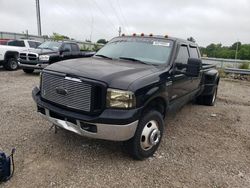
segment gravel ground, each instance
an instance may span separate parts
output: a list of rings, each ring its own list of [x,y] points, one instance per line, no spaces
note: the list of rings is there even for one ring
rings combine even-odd
[[[42,187],[193,187],[249,187],[250,181],[250,82],[226,80],[221,80],[216,107],[211,107],[189,104],[184,107],[177,113],[167,118],[164,138],[155,156],[143,161],[134,161],[121,150],[121,143],[89,139],[61,130],[56,134],[50,129],[49,123],[37,115],[35,105],[31,97],[31,88],[39,83],[39,74],[27,75],[21,71],[9,72],[0,69],[0,102],[1,106],[0,113],[0,148],[9,152],[13,146],[17,149],[15,156],[16,170],[14,177],[8,182],[0,185],[0,187],[23,187],[27,188]]]

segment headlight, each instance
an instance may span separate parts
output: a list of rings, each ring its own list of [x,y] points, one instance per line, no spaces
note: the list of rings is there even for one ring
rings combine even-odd
[[[49,56],[47,55],[40,55],[39,58],[39,60],[44,61],[49,61]]]
[[[107,107],[116,108],[131,108],[135,107],[136,102],[134,93],[130,91],[126,91],[114,89],[110,89],[110,87],[107,91]]]

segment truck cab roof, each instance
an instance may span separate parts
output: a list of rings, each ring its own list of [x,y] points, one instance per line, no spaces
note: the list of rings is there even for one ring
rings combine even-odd
[[[112,40],[116,38],[135,38],[135,37],[139,39],[140,37],[141,39],[145,38],[143,39],[147,38],[158,39],[165,40],[163,39],[170,40],[171,40],[178,43],[182,43],[187,44],[191,46],[197,46],[199,45],[194,42],[187,40],[183,39],[170,36],[166,35],[165,36],[161,35],[155,35],[149,34],[151,35],[143,35],[145,34],[138,35],[134,34],[132,35],[124,35],[117,37],[113,38]]]

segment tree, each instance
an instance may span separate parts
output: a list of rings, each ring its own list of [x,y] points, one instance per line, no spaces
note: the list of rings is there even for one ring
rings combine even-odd
[[[107,44],[105,43],[109,42],[104,39],[100,39],[96,42],[102,44]]]
[[[58,33],[52,33],[54,34],[50,37],[54,40],[66,40],[64,39],[69,40],[70,38],[68,36],[62,35]]]
[[[98,45],[99,44],[94,44],[94,48],[93,46],[92,50],[97,52],[98,51],[100,50],[102,46]]]
[[[236,50],[237,48],[237,44],[238,46],[238,50],[240,50],[241,46],[241,42],[235,42],[235,44],[234,42],[230,48],[232,50]]]
[[[192,36],[188,38],[187,39],[187,40],[195,43],[196,41]]]

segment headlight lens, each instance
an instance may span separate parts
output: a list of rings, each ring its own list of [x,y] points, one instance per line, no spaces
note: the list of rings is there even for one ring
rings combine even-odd
[[[49,61],[49,55],[40,55],[39,58],[39,60],[44,61]]]
[[[114,108],[131,108],[135,107],[136,102],[134,93],[130,91],[126,91],[114,89],[110,89],[110,87],[107,91],[107,107]]]

